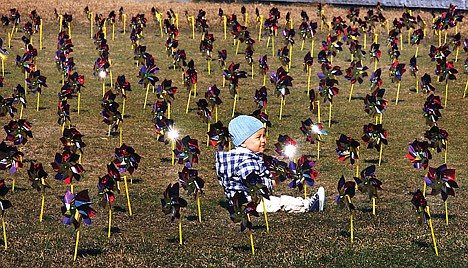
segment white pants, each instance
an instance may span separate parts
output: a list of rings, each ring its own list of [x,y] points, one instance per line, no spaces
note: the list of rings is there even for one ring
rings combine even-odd
[[[264,199],[265,207],[267,212],[272,212],[283,211],[291,213],[303,213],[309,211],[310,199],[304,199],[301,197],[294,197],[286,195],[281,195],[280,197],[270,196],[269,199]],[[257,207],[256,211],[263,213],[263,201]]]

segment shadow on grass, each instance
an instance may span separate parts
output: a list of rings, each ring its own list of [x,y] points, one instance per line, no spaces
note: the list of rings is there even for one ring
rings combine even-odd
[[[131,118],[134,116],[127,114],[125,114],[124,116],[124,120],[126,118]]]
[[[178,244],[180,247],[181,245],[179,245],[180,242],[179,237],[175,238],[170,238],[166,239],[166,241],[172,244]],[[182,239],[182,246],[186,241],[185,239],[184,239]]]
[[[368,159],[364,160],[365,163],[376,164],[380,163],[379,162],[379,160],[377,159]],[[382,159],[382,163],[384,162]]]
[[[128,180],[130,184],[138,184],[142,182],[142,180],[138,179],[131,179],[129,178]]]
[[[364,213],[372,213],[372,208],[364,207],[366,208],[359,208],[358,210]]]
[[[82,257],[87,256],[97,256],[103,254],[103,251],[100,249],[93,248],[91,249],[78,249],[78,256]]]
[[[120,206],[113,206],[113,211],[118,212],[126,212],[128,211]]]
[[[90,111],[85,109],[80,109],[80,113],[86,112]],[[73,109],[72,112],[76,113],[79,111],[77,109]]]
[[[365,100],[365,98],[363,97],[355,97],[353,96],[352,95],[351,100]]]
[[[339,235],[344,237],[349,238],[351,237],[351,235],[349,231],[343,231],[345,230],[341,231],[340,230]]]
[[[441,219],[445,219],[446,217],[445,213],[441,214],[443,213],[439,213],[435,214],[431,213],[432,218]],[[453,215],[449,214],[448,216],[449,220],[452,219],[456,218],[456,215]]]
[[[192,215],[184,217],[189,221],[191,222],[198,221],[198,216],[194,215]]]
[[[413,241],[415,244],[421,248],[431,248],[432,246],[432,245],[425,241],[416,240],[418,241]]]
[[[220,206],[226,209],[228,209],[229,205],[229,202],[226,200],[220,200],[218,203]]]
[[[250,246],[251,245],[244,245],[240,246],[234,246],[233,249],[237,252],[251,252],[252,250]],[[258,249],[258,247],[255,247],[255,249]]]
[[[117,227],[111,227],[111,237],[114,234],[119,234],[121,233],[121,229]],[[103,232],[105,232],[107,235],[108,229],[108,227],[104,227],[106,228],[102,228]]]
[[[14,191],[10,190],[10,193],[15,194],[13,193],[20,192],[24,192],[28,190],[30,188],[27,188],[15,187],[15,190]]]
[[[39,107],[40,112],[42,110],[46,110],[51,108],[49,107]]]
[[[164,157],[160,159],[161,163],[171,163],[172,161],[172,159],[167,157]]]

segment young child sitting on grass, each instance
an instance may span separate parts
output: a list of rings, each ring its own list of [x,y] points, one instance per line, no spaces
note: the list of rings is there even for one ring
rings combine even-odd
[[[227,152],[218,152],[215,154],[216,164],[216,169],[219,182],[223,187],[226,196],[230,203],[236,192],[242,192],[250,202],[250,197],[247,192],[248,187],[247,182],[247,178],[252,172],[260,178],[262,184],[266,186],[271,194],[273,191],[273,186],[276,186],[276,181],[272,179],[270,172],[263,159],[263,154],[266,144],[266,138],[264,125],[261,121],[254,117],[245,115],[241,115],[233,119],[229,124],[228,128],[230,136],[235,148]],[[270,196],[270,200],[264,199],[265,205],[267,212],[285,211],[290,212],[300,212],[323,211],[325,200],[325,192],[323,187],[320,187],[314,195],[305,199],[286,195],[281,195],[280,197]],[[263,205],[260,203],[257,207],[257,212],[263,212]]]

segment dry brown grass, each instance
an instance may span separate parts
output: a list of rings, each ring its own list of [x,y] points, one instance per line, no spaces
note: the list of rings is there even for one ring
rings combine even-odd
[[[348,104],[349,83],[340,76],[340,94],[336,97],[333,112],[334,123],[322,146],[322,155],[316,166],[320,174],[317,184],[325,187],[327,192],[327,212],[295,215],[276,213],[270,215],[271,234],[267,234],[262,219],[254,220],[257,255],[251,257],[247,236],[240,233],[237,225],[230,223],[227,212],[220,206],[224,197],[214,173],[213,148],[204,147],[206,127],[196,115],[194,101],[188,115],[184,114],[187,92],[181,86],[180,71],[169,70],[170,61],[163,49],[165,39],[160,37],[150,14],[151,2],[111,1],[92,2],[89,6],[91,11],[106,14],[123,6],[127,14],[145,13],[148,19],[144,43],[156,58],[161,70],[159,77],[173,80],[179,88],[173,107],[173,116],[180,131],[199,140],[202,152],[200,163],[196,167],[207,182],[202,205],[204,220],[200,225],[195,219],[196,205],[192,201],[184,214],[184,245],[179,247],[177,241],[177,226],[161,213],[159,200],[166,185],[175,181],[182,166],[172,166],[166,161],[170,156],[170,148],[156,141],[148,109],[142,113],[144,92],[137,82],[138,69],[132,62],[133,53],[127,36],[117,33],[115,41],[109,41],[114,75],[125,74],[132,84],[124,125],[124,142],[133,147],[143,157],[130,189],[134,213],[134,217],[128,217],[124,195],[118,196],[113,224],[115,228],[111,240],[106,237],[107,216],[103,210],[94,205],[99,213],[93,220],[93,225],[83,227],[78,260],[73,264],[74,228],[61,224],[60,199],[68,188],[53,181],[54,189],[47,195],[45,220],[42,224],[38,221],[40,198],[29,186],[25,169],[17,173],[17,192],[7,195],[15,206],[6,213],[9,248],[1,257],[1,267],[30,266],[128,266],[132,267],[153,266],[351,266],[375,267],[440,266],[462,267],[468,260],[465,251],[468,244],[468,237],[465,231],[468,218],[466,210],[466,143],[465,128],[467,117],[464,111],[467,99],[460,99],[467,76],[462,73],[451,85],[448,108],[443,110],[439,126],[450,132],[448,166],[456,169],[460,187],[455,198],[449,198],[450,226],[443,224],[443,206],[439,197],[428,197],[433,212],[440,257],[434,257],[429,229],[418,227],[410,201],[412,192],[422,185],[423,171],[414,170],[405,156],[408,142],[422,136],[426,128],[421,110],[425,96],[410,91],[414,84],[408,73],[404,75],[399,105],[394,104],[396,86],[389,81],[387,71],[389,60],[385,52],[383,35],[380,40],[384,54],[379,65],[383,70],[384,86],[387,90],[386,98],[391,101],[384,117],[384,126],[389,132],[389,146],[385,147],[382,166],[377,168],[377,176],[383,180],[384,191],[377,207],[377,217],[369,213],[370,204],[362,194],[355,197],[358,209],[355,216],[355,243],[350,246],[347,213],[336,209],[333,202],[338,178],[343,174],[350,180],[354,172],[353,166],[336,161],[335,141],[341,133],[360,139],[362,126],[372,121],[362,110],[362,99],[368,91],[367,81],[361,86],[356,86],[353,100]],[[45,18],[45,49],[39,53],[38,66],[48,78],[48,86],[41,100],[41,112],[34,112],[34,95],[27,95],[29,105],[24,117],[33,123],[34,136],[25,147],[25,161],[37,160],[43,163],[52,178],[53,172],[49,165],[55,153],[60,151],[60,128],[56,123],[57,92],[60,88],[59,77],[53,61],[58,27],[53,17],[53,6],[61,13],[69,12],[74,15],[73,31],[74,53],[78,71],[86,75],[86,88],[82,97],[83,111],[82,115],[72,114],[72,122],[85,136],[86,147],[83,161],[86,177],[76,186],[78,190],[89,188],[92,201],[97,201],[97,179],[105,173],[105,166],[112,158],[119,139],[106,137],[106,126],[101,122],[100,109],[101,85],[91,74],[96,55],[83,10],[88,3],[84,1],[48,1],[36,2],[7,0],[0,7],[1,15],[11,7],[18,6],[24,18],[34,8]],[[188,57],[195,59],[199,77],[198,91],[203,93],[209,85],[222,83],[218,64],[213,64],[213,75],[207,75],[206,64],[198,52],[198,40],[193,41],[183,15],[186,9],[193,16],[201,8],[207,11],[210,26],[216,37],[215,50],[228,49],[228,61],[241,62],[242,69],[248,71],[243,54],[235,55],[231,38],[223,40],[222,25],[218,23],[217,8],[222,7],[226,14],[239,13],[241,5],[205,3],[154,3],[162,12],[172,7],[181,17],[180,47],[187,50]],[[299,152],[315,154],[316,147],[305,143],[299,130],[300,121],[310,117],[305,91],[307,85],[306,76],[302,71],[302,60],[306,51],[300,51],[300,40],[297,36],[292,71],[294,85],[285,107],[283,121],[278,120],[279,101],[270,92],[268,108],[273,125],[269,138],[270,154],[278,134],[288,134],[299,142]],[[15,85],[22,82],[22,75],[14,65],[14,55],[24,53],[19,32],[13,39],[2,96],[8,96]],[[237,111],[250,114],[253,110],[253,93],[263,81],[256,73],[255,80],[245,79],[240,82],[241,99]],[[428,46],[437,40],[429,30],[430,35],[423,43],[419,56],[420,74],[433,73],[435,66],[427,59]],[[301,8],[315,21],[315,6],[279,6],[282,16],[290,10],[297,28]],[[233,100],[224,88],[221,96],[224,102],[219,111],[220,121],[229,122]],[[271,71],[279,67],[279,62],[265,46],[265,38],[256,44],[254,59],[268,53]],[[361,145],[361,168],[373,163],[378,156],[378,152],[368,150]],[[333,62],[345,69],[349,64],[349,55],[344,51]],[[400,62],[408,63],[415,48],[405,44]],[[300,195],[283,184],[278,190],[278,194]],[[345,16],[346,10],[327,6],[327,13]],[[443,160],[442,154],[435,154],[430,166],[439,166]],[[401,10],[384,11],[389,20],[401,15]],[[255,5],[246,5],[251,23],[255,18]],[[261,14],[267,15],[270,5],[258,5]],[[443,97],[443,84],[435,83],[438,94]],[[417,11],[427,20],[431,16],[428,12]],[[314,74],[312,84],[315,89],[318,82]],[[321,117],[326,118],[328,110],[324,107]],[[461,71],[464,65],[459,61],[456,68]],[[320,67],[315,63],[313,74],[317,73]],[[11,119],[2,117],[1,123],[5,124]],[[252,32],[257,36],[257,29],[251,24]],[[325,34],[321,33],[316,41],[323,40]],[[73,110],[77,100],[70,100]],[[460,30],[466,33],[466,22]],[[467,56],[461,52],[460,60]],[[11,178],[2,172],[1,177]],[[3,30],[0,37],[6,39]]]

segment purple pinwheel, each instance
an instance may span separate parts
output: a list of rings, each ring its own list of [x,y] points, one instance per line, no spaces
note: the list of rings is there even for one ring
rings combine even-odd
[[[318,171],[313,168],[315,165],[316,161],[311,160],[313,156],[305,155],[297,160],[297,164],[292,161],[289,164],[289,169],[292,176],[292,180],[289,184],[289,188],[295,188],[297,187],[302,193],[306,184],[311,187],[315,185],[315,179],[319,176]]]
[[[141,158],[135,151],[132,147],[122,144],[123,145],[119,148],[115,148],[115,158],[113,162],[119,171],[120,172],[129,172],[131,175],[137,169]]]
[[[67,191],[63,199],[64,206],[61,208],[63,216],[62,222],[67,225],[73,224],[76,230],[80,227],[82,219],[87,225],[91,225],[91,217],[95,216],[97,212],[92,208],[90,206],[91,204],[87,189],[80,192],[75,195],[71,192]]]
[[[430,151],[429,150],[429,145],[427,141],[418,141],[416,138],[414,141],[409,143],[408,149],[408,153],[406,156],[411,162],[415,168],[419,169],[424,168],[425,170],[428,166],[428,163],[431,158],[432,160],[432,155]]]
[[[445,202],[449,195],[455,196],[454,188],[459,188],[455,180],[456,178],[455,169],[448,169],[447,165],[443,164],[437,168],[430,167],[428,172],[424,179],[427,185],[432,188],[431,195],[436,195],[440,193],[443,201]]]

